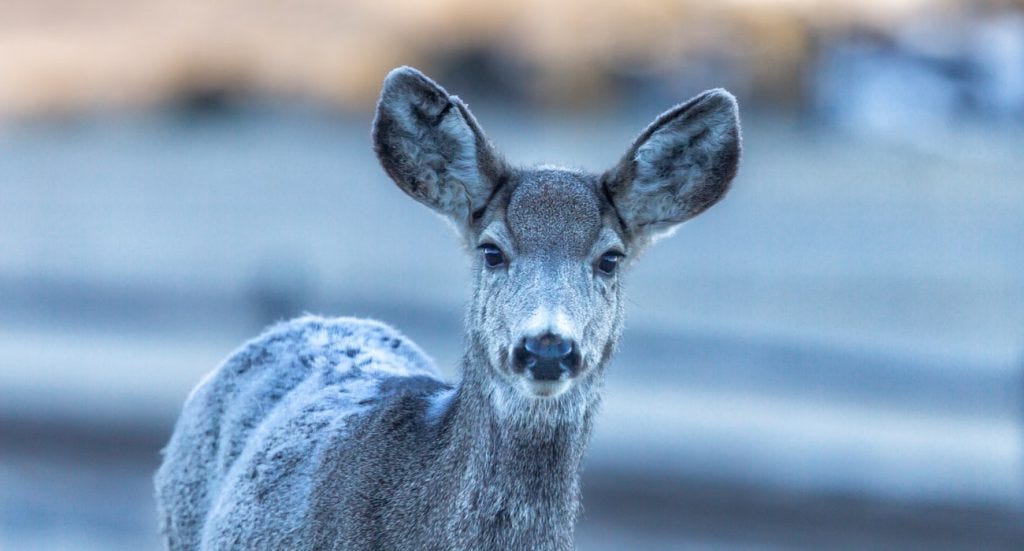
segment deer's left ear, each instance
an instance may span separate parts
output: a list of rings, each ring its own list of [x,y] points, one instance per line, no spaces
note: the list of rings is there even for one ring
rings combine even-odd
[[[724,196],[737,171],[740,155],[740,134],[738,108],[735,98],[726,90],[716,89],[706,92],[662,114],[637,138],[618,165],[604,174],[602,180],[605,189],[634,239],[645,242],[706,210]]]

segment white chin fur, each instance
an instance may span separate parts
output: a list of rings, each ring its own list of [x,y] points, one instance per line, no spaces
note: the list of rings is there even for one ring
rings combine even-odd
[[[565,392],[572,384],[572,380],[546,381],[528,380],[530,379],[521,379],[520,385],[524,393],[530,396],[544,398],[553,398]]]

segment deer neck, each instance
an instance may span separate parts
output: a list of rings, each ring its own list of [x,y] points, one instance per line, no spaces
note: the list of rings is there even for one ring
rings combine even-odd
[[[579,470],[591,431],[593,414],[597,407],[600,369],[591,374],[591,381],[572,387],[566,394],[554,399],[528,398],[502,381],[495,381],[495,371],[488,364],[481,345],[473,344],[463,359],[463,380],[454,392],[445,415],[448,439],[444,460],[449,462],[457,479],[456,507],[467,524],[458,529],[472,531],[476,528],[490,533],[480,535],[489,541],[501,541],[511,547],[521,545],[560,548],[569,544],[579,505]]]

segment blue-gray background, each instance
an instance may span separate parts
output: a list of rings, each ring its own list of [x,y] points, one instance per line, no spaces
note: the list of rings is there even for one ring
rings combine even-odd
[[[651,249],[628,278],[627,329],[614,362],[585,475],[586,513],[577,534],[580,549],[866,545],[988,547],[1024,545],[1024,177],[1024,19],[1010,4],[987,12],[887,14],[884,25],[865,17],[824,24],[795,59],[782,47],[778,66],[800,68],[779,76],[741,55],[683,50],[640,72],[629,58],[567,76],[511,46],[481,41],[397,60],[421,65],[469,103],[492,140],[516,163],[550,162],[600,171],[615,162],[636,133],[663,109],[711,85],[726,84],[741,97],[745,151],[740,175],[726,200]],[[35,79],[7,54],[0,57],[14,92],[54,88],[49,104],[0,93],[0,277],[0,549],[157,548],[149,477],[188,390],[228,352],[272,321],[303,312],[374,317],[392,323],[418,341],[452,377],[459,356],[462,306],[469,295],[468,263],[446,223],[401,193],[381,172],[369,146],[370,103],[357,90],[378,86],[391,61],[365,70],[366,85],[333,96],[296,76],[293,90],[212,70],[147,94],[99,93],[70,68],[66,79]],[[52,29],[29,17],[25,35],[0,25],[0,42],[47,36]],[[768,34],[783,42],[807,29],[782,25]],[[789,13],[794,3],[781,3],[764,13]],[[41,53],[36,64],[59,74]]]

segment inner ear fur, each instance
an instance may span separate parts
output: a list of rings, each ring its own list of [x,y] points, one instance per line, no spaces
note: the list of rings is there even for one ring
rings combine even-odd
[[[649,238],[666,231],[706,210],[724,196],[737,172],[741,149],[738,108],[735,98],[722,88],[705,92],[663,113],[639,135],[617,166],[603,174],[602,184],[630,233]]]
[[[386,77],[376,111],[372,134],[375,151],[384,170],[405,193],[451,219],[462,228],[472,223],[473,214],[486,206],[505,170],[504,164],[463,102],[416,69],[402,67],[394,70]]]

